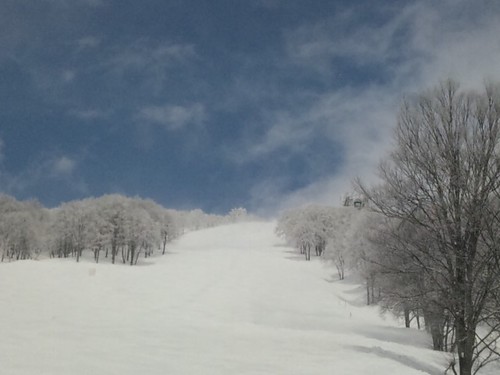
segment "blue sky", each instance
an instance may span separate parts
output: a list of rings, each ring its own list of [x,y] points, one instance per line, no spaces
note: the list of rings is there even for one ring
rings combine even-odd
[[[412,94],[451,76],[467,87],[480,87],[485,79],[500,80],[500,2],[492,0],[394,1],[252,0],[140,0],[1,0],[0,11],[0,190],[21,199],[35,198],[48,206],[83,197],[114,193],[151,198],[167,207],[184,209],[199,208],[219,214],[239,205],[260,213],[271,214],[280,209],[309,202],[338,204],[342,195],[350,190],[351,179],[357,175],[372,181],[377,160],[390,150],[390,136],[402,95]]]

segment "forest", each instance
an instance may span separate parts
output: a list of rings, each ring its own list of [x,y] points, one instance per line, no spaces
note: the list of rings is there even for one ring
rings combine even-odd
[[[2,262],[6,261],[45,258],[73,258],[78,262],[82,256],[89,256],[97,263],[105,259],[113,264],[118,263],[137,264],[141,256],[146,258],[155,254],[166,254],[168,243],[186,231],[195,230],[238,221],[249,216],[244,208],[233,208],[226,216],[207,214],[199,209],[184,211],[165,208],[151,200],[127,197],[122,195],[115,194],[94,198],[90,198],[64,203],[55,208],[46,208],[36,201],[19,201],[8,195],[0,195],[0,256]]]
[[[347,198],[341,208],[313,206],[284,212],[275,230],[309,260],[312,253],[333,262],[341,280],[347,268],[361,276],[366,284],[366,300],[368,304],[379,303],[382,307],[403,317],[408,328],[413,320],[420,329],[421,320],[431,335],[434,349],[455,353],[448,370],[455,374],[468,375],[475,373],[490,362],[499,360],[500,352],[497,346],[500,334],[500,86],[496,83],[487,83],[482,91],[461,89],[456,81],[448,80],[431,89],[403,100],[393,138],[395,148],[380,164],[378,171],[379,183],[371,187],[360,179],[355,182],[355,195]]]

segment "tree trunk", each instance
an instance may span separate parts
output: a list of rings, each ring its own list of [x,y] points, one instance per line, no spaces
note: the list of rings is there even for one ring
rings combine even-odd
[[[370,291],[369,280],[367,277],[366,282],[366,293],[367,301],[367,305],[370,305]]]
[[[305,251],[305,258],[308,262],[310,259],[311,246],[309,245],[307,245]]]
[[[375,277],[373,274],[366,278],[366,291],[367,301],[367,305],[370,305],[375,303],[375,296],[374,291],[375,281]]]
[[[132,266],[134,264],[135,256],[136,247],[133,243],[129,245],[129,248],[127,252],[127,258],[130,254],[130,265]]]
[[[444,332],[443,334],[445,320],[444,313],[439,307],[435,306],[428,306],[424,311],[424,316],[426,328],[431,334],[432,339],[433,343],[433,349],[439,351],[444,351]]]
[[[405,304],[404,308],[404,312],[405,326],[406,328],[410,328],[410,309]]]
[[[473,357],[473,353],[475,334],[472,330],[464,327],[462,323],[457,324],[457,346],[459,361],[459,367],[460,375],[472,375]]]
[[[459,367],[460,375],[472,375],[472,368],[474,361],[475,329],[476,327],[466,321],[466,314],[464,310],[460,310],[456,320],[456,342],[459,360]]]
[[[456,274],[457,286],[456,291],[460,297],[456,304],[456,340],[459,359],[459,367],[460,375],[471,375],[474,361],[474,350],[476,326],[471,320],[472,310],[473,305],[472,298],[472,287],[468,281],[472,278],[467,269],[471,266],[467,262],[465,255],[468,251],[463,247],[458,247],[456,252],[460,255],[457,257]]]
[[[77,257],[76,261],[79,262],[81,256],[83,251],[83,248],[80,246],[78,246],[76,250],[77,256]]]
[[[116,255],[117,251],[117,247],[116,243],[112,243],[111,253],[112,259],[112,264],[115,264]]]

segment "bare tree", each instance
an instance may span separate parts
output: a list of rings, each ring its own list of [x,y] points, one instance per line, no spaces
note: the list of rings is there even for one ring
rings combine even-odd
[[[492,316],[488,311],[493,299],[500,275],[499,248],[499,215],[498,207],[500,176],[500,93],[497,86],[490,83],[482,93],[460,91],[456,82],[449,81],[413,100],[404,101],[401,109],[395,134],[396,148],[389,158],[380,166],[381,187],[369,189],[359,183],[360,190],[368,198],[375,209],[387,217],[418,229],[420,235],[405,240],[404,249],[430,285],[434,287],[429,293],[436,293],[437,309],[442,314],[448,314],[452,320],[460,375],[470,375],[485,363],[483,353],[495,351],[490,341],[485,342],[484,337],[490,337],[497,326],[490,324]],[[481,338],[478,333],[478,326],[491,328]],[[401,239],[401,233],[393,232],[394,237]]]

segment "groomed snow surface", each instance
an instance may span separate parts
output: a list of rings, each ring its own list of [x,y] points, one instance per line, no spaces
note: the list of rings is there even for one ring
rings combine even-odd
[[[390,316],[382,317],[377,308],[364,306],[363,287],[349,280],[337,281],[333,269],[317,259],[307,263],[274,235],[274,223],[243,223],[189,233],[170,246],[168,255],[139,260],[139,266],[111,265],[106,258],[96,265],[89,260],[77,263],[73,260],[22,261],[0,264],[0,373],[8,375],[26,374],[75,375],[115,374],[119,375],[158,374],[288,374],[384,374],[443,374],[447,360],[446,354],[431,351],[428,335],[415,329],[406,329]]]

